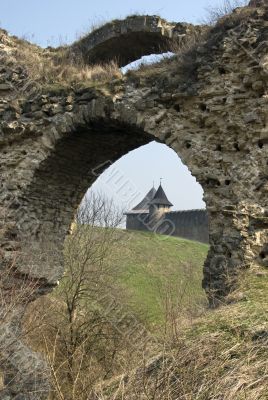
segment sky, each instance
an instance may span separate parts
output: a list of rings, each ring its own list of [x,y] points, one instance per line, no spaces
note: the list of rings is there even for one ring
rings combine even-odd
[[[100,176],[90,191],[103,193],[114,200],[122,210],[128,210],[139,203],[152,187],[158,188],[161,178],[163,187],[170,202],[174,205],[173,210],[180,209],[191,209],[204,208],[205,204],[202,201],[203,192],[201,187],[191,175],[187,167],[183,165],[180,159],[175,152],[166,145],[151,141],[148,145],[142,146],[126,155],[116,162]]]
[[[215,6],[222,4],[223,0],[114,0],[23,0],[0,0],[0,23],[3,28],[20,37],[24,37],[40,45],[45,47],[49,45],[54,46],[65,43],[70,43],[75,40],[82,34],[86,33],[94,26],[109,20],[117,18],[124,18],[125,16],[137,13],[142,14],[159,15],[170,21],[199,23],[203,21],[206,15],[206,8],[210,6]]]
[[[95,26],[116,18],[123,18],[128,15],[135,14],[141,14],[158,15],[170,21],[182,22],[201,23],[205,20],[208,8],[223,4],[223,0],[134,0],[49,0],[0,0],[0,26],[5,29],[11,34],[24,38],[43,47],[60,45],[72,43],[82,35],[88,32]],[[123,157],[109,168],[95,183],[90,189],[96,192],[102,192],[113,198],[117,204],[125,209],[133,207],[141,200],[153,185],[158,186],[161,178],[163,186],[169,199],[174,205],[173,209],[192,209],[205,207],[202,198],[203,193],[201,188],[173,150],[164,145],[154,142],[137,149]],[[118,171],[125,181],[135,190],[130,190],[137,195],[127,196],[121,191],[119,186],[115,187],[108,175],[114,170]]]

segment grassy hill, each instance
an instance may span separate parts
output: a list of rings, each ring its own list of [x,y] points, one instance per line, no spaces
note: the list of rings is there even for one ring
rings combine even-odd
[[[77,318],[70,324],[65,306],[59,301],[56,291],[32,304],[26,326],[30,333],[27,339],[35,350],[41,351],[50,364],[56,380],[51,400],[69,399],[70,388],[78,399],[125,400],[149,399],[162,400],[267,400],[268,375],[267,371],[268,343],[268,311],[267,300],[268,278],[267,270],[255,267],[241,275],[240,287],[228,297],[227,302],[217,309],[205,308],[206,300],[201,288],[202,265],[208,249],[206,245],[178,238],[158,236],[146,233],[117,230],[115,245],[109,255],[109,260],[116,273],[116,291],[124,293],[123,303],[136,314],[142,315],[154,330],[153,339],[145,349],[143,337],[138,337],[132,325],[126,326],[113,318],[115,314],[93,315],[83,331],[86,307],[78,309]],[[170,318],[170,310],[174,311],[172,323],[163,330],[160,325],[164,323],[166,310]],[[70,371],[79,377],[74,385],[69,379]],[[81,329],[83,333],[81,344],[80,340]],[[90,391],[85,391],[85,382]],[[133,330],[135,336],[128,335]]]
[[[232,400],[267,400],[268,375],[267,369],[268,317],[267,299],[268,275],[266,270],[257,268],[247,272],[241,276],[240,287],[229,298],[229,304],[223,305],[216,310],[206,309],[179,330],[179,336],[171,336],[165,343],[163,349],[159,345],[159,352],[156,358],[154,352],[144,371],[146,396],[142,397],[141,382],[137,374],[140,364],[124,378],[129,383],[121,390],[118,382],[122,382],[122,376],[113,379],[107,385],[110,394],[102,399],[121,399],[151,398],[162,399],[217,400],[221,399]],[[121,258],[119,264],[121,271],[120,280],[125,286],[125,290],[132,295],[132,307],[143,310],[150,322],[163,322],[164,314],[161,306],[162,294],[169,281],[170,287],[169,293],[174,303],[187,308],[192,311],[196,309],[198,303],[205,304],[205,299],[200,286],[202,275],[202,265],[208,249],[206,245],[177,238],[165,238],[148,234],[125,232],[131,238],[121,245]],[[176,324],[181,325],[180,313],[176,313]],[[102,390],[105,394],[105,382]]]
[[[197,304],[204,304],[206,300],[204,293],[201,287],[202,275],[202,267],[208,251],[208,245],[184,239],[134,231],[123,231],[119,242],[116,248],[111,255],[111,261],[117,270],[118,282],[124,292],[127,305],[136,313],[143,316],[145,320],[152,324],[164,323],[164,317],[168,307],[170,312],[175,309],[178,311],[183,308],[193,310],[197,308]]]
[[[193,320],[191,324],[180,332],[180,336],[172,339],[167,353],[159,348],[160,360],[152,369],[153,360],[145,367],[146,381],[146,395],[156,399],[223,400],[268,400],[267,390],[268,384],[267,364],[268,350],[268,313],[267,300],[268,278],[267,270],[247,271],[241,278],[240,287],[230,298],[230,304],[222,306],[215,310],[207,310],[199,317]],[[123,395],[119,383],[122,376],[106,383],[106,387],[110,390],[109,396],[102,396],[103,400],[136,399],[136,395],[140,392],[141,383],[137,376],[135,369],[125,379],[128,383]],[[105,381],[102,388],[105,393]]]

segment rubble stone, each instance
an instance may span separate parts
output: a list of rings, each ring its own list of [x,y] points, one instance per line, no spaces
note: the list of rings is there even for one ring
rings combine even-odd
[[[4,90],[0,97],[0,186],[0,270],[4,271],[12,260],[16,260],[16,270],[12,284],[15,292],[27,278],[36,282],[36,290],[31,300],[54,289],[63,272],[61,253],[64,238],[68,233],[75,211],[87,189],[108,166],[128,152],[153,140],[158,140],[171,146],[203,188],[209,217],[209,230],[210,250],[204,266],[203,286],[213,306],[236,288],[239,275],[244,269],[264,265],[268,257],[268,184],[267,161],[268,157],[267,68],[268,51],[267,32],[267,8],[254,9],[258,3],[251,1],[252,11],[245,22],[238,14],[211,30],[210,34],[199,47],[203,51],[192,51],[191,56],[164,61],[160,68],[149,67],[146,72],[130,74],[119,83],[107,82],[77,90],[71,86],[44,89],[29,98],[26,92],[27,72],[23,66],[17,65],[12,54],[17,44],[4,31],[0,31],[0,85],[10,81],[13,91]],[[16,384],[24,394],[31,390],[31,367],[26,363],[18,381],[7,386],[5,395],[16,399]],[[22,369],[23,358],[33,353],[18,341],[13,343],[12,351],[19,355],[13,361],[14,373],[19,373],[16,364],[19,360]],[[14,322],[2,327],[8,332],[0,337],[0,341],[14,334]],[[44,379],[33,383],[43,388]],[[47,398],[47,390],[44,390],[41,398]],[[14,227],[8,233],[6,225]],[[37,367],[37,376],[43,375]],[[177,25],[178,33],[184,28]]]

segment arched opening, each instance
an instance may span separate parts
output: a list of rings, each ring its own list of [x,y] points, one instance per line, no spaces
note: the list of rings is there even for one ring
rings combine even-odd
[[[149,315],[151,311],[147,305],[153,302],[151,297],[153,291],[161,291],[162,296],[164,288],[154,287],[156,276],[162,273],[165,281],[165,289],[170,283],[175,297],[180,298],[180,304],[183,308],[182,297],[188,296],[185,291],[184,296],[180,294],[185,290],[187,285],[192,283],[199,303],[206,303],[201,286],[202,276],[202,267],[208,251],[208,220],[203,199],[203,190],[175,152],[169,147],[162,143],[152,141],[148,144],[141,146],[123,156],[102,173],[98,175],[96,180],[86,193],[81,206],[84,212],[86,206],[91,207],[99,196],[114,205],[124,217],[118,226],[122,234],[118,239],[118,246],[122,247],[119,253],[121,257],[114,262],[121,268],[121,278],[129,281],[133,290],[139,294],[140,287],[146,286],[148,295],[144,295],[142,307],[149,319],[154,317]],[[163,191],[162,195],[169,204],[165,205],[159,204],[150,205],[160,186]],[[161,299],[154,294],[154,310],[160,306]],[[179,272],[182,267],[186,280],[182,276],[176,278],[173,271]],[[141,281],[137,283],[136,278],[142,271],[144,276],[140,276]],[[174,259],[168,255],[169,250],[175,255]],[[94,224],[91,220],[84,219],[85,223]],[[140,261],[135,269],[135,261],[138,257]],[[159,214],[159,218],[155,215],[155,211]],[[159,323],[156,318],[153,323]],[[98,219],[95,226],[99,226]],[[163,313],[158,309],[159,314]]]
[[[69,231],[76,212],[88,188],[99,178],[103,171],[112,166],[114,162],[131,151],[152,142],[156,138],[133,125],[124,124],[114,121],[100,120],[88,126],[79,127],[76,131],[57,142],[54,149],[46,159],[35,172],[33,180],[21,200],[23,207],[18,208],[17,217],[20,222],[20,229],[27,239],[31,235],[31,246],[44,246],[46,242],[60,250],[65,236]],[[138,197],[137,188],[131,186],[131,182],[126,181],[127,199],[129,204],[125,204],[125,211],[132,206]],[[39,269],[35,271],[36,276],[41,276],[50,282],[51,277],[59,279],[62,273],[62,268],[57,272],[41,267],[42,273]],[[157,139],[159,144],[155,142],[150,144],[147,151],[158,151],[159,162],[161,166],[161,140]],[[188,236],[178,232],[177,236],[183,236],[187,238],[208,242],[208,233],[204,239],[197,237]],[[184,205],[178,206],[180,210],[188,210],[191,203],[186,198]],[[198,186],[194,190],[201,196],[202,189]],[[174,173],[174,185],[180,186],[179,177],[177,183]],[[27,208],[27,219],[19,213],[24,213]],[[184,216],[180,216],[178,224],[182,223]],[[156,181],[163,176],[155,176]],[[170,150],[176,158],[177,154]],[[151,180],[147,185],[153,184]],[[184,197],[182,191],[180,198]],[[173,198],[177,198],[174,192]]]
[[[184,23],[170,23],[163,19],[157,16],[139,15],[128,16],[125,20],[115,20],[100,27],[73,44],[70,48],[71,52],[81,57],[87,64],[102,63],[106,63],[112,60],[116,60],[120,66],[126,65],[143,56],[153,54],[159,54],[171,50],[173,46],[173,40],[184,40],[185,37],[194,33],[202,31],[202,27]]]
[[[99,120],[98,122],[82,127],[78,127],[75,132],[58,141],[51,153],[35,172],[33,183],[28,189],[24,199],[27,203],[27,206],[35,212],[35,226],[33,226],[35,238],[38,240],[45,235],[45,232],[53,232],[62,240],[68,231],[77,209],[85,193],[103,171],[110,166],[118,159],[130,151],[149,142],[152,136],[133,126],[114,121]],[[21,226],[22,232],[27,223],[22,221]]]
[[[142,346],[144,337],[167,335],[175,322],[187,314],[195,315],[207,306],[206,297],[201,287],[203,263],[207,253],[208,245],[151,230],[147,232],[128,230],[109,224],[109,211],[105,216],[107,224],[103,227],[98,224],[99,218],[80,221],[80,227],[74,226],[72,233],[67,240],[64,248],[66,274],[53,294],[35,303],[30,314],[45,321],[42,332],[45,343],[54,343],[53,350],[47,348],[35,333],[30,338],[31,348],[41,351],[49,361],[53,351],[57,354],[50,365],[59,383],[57,388],[53,385],[54,390],[63,393],[71,387],[79,393],[82,389],[89,395],[84,387],[85,377],[90,391],[99,379],[107,379],[126,370],[127,365],[141,356],[145,357]],[[28,194],[28,199],[33,203],[34,198],[46,198],[45,191],[49,192],[47,210],[55,209],[55,213],[47,214],[44,202],[40,215],[45,222],[50,222],[45,231],[36,229],[36,240],[47,238],[56,245],[63,236],[62,228],[65,220],[65,231],[69,227],[86,188],[93,182],[91,190],[108,192],[107,187],[123,201],[125,210],[136,205],[145,194],[142,189],[152,185],[152,177],[163,178],[176,166],[180,172],[173,171],[174,175],[163,180],[163,185],[169,198],[176,200],[176,191],[169,193],[167,183],[170,179],[171,188],[176,182],[181,188],[181,203],[174,201],[174,207],[189,209],[202,203],[202,190],[173,150],[159,142],[152,141],[153,137],[129,126],[111,124],[102,122],[92,129],[75,132],[58,146],[34,177],[41,183],[34,190],[35,196]],[[191,203],[182,193],[187,190],[182,183],[189,182],[198,195],[197,201]],[[144,179],[141,190],[134,182],[135,174],[130,177],[123,170],[132,171],[136,165],[136,178]],[[79,370],[79,365],[83,366],[75,387],[73,382]],[[107,158],[98,158],[98,145]],[[29,316],[28,327],[35,323]],[[93,215],[97,214],[100,208],[98,203]],[[128,159],[130,163],[122,167],[122,163]],[[68,209],[63,207],[73,200]],[[93,163],[91,150],[95,150]],[[69,197],[71,192],[78,197]],[[59,202],[53,202],[60,195]],[[155,182],[156,189],[160,182]],[[91,202],[88,206],[95,208]],[[116,145],[114,150],[111,143]]]
[[[137,205],[153,187],[157,189],[161,180],[169,199],[171,199],[172,205],[167,216],[175,231],[169,234],[208,243],[208,225],[204,223],[204,231],[202,235],[202,219],[199,220],[198,213],[205,209],[205,204],[203,200],[203,189],[196,181],[188,169],[173,150],[165,144],[153,141],[146,145],[140,147],[124,156],[112,165],[103,173],[98,177],[87,193],[87,197],[94,193],[103,193],[109,197],[114,199],[115,203],[128,215],[128,219],[136,220],[140,217],[142,224],[142,209],[139,217]],[[140,229],[145,230],[147,228],[141,224]],[[127,223],[128,226],[131,230],[131,224]],[[125,217],[124,225],[127,222]],[[132,228],[135,229],[135,222]],[[151,230],[148,224],[147,229]],[[135,209],[132,214],[131,209]],[[189,230],[186,229],[189,224]]]

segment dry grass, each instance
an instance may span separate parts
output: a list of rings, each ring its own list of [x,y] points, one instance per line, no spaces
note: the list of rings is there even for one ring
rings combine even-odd
[[[267,400],[268,370],[267,360],[268,354],[268,313],[267,298],[268,276],[266,271],[250,272],[242,279],[240,289],[229,298],[230,304],[214,310],[206,310],[198,317],[189,316],[181,311],[167,313],[168,322],[166,325],[167,329],[155,340],[150,336],[145,340],[141,337],[139,342],[131,343],[120,339],[110,327],[105,328],[105,338],[90,354],[90,361],[87,366],[84,382],[91,387],[84,397],[79,386],[74,397],[66,394],[62,397],[52,394],[53,399],[71,399],[75,398],[97,400],[246,400]],[[63,358],[64,350],[64,341],[68,339],[63,330],[64,324],[56,314],[62,314],[62,305],[58,302],[48,303],[44,297],[44,307],[37,306],[36,311],[31,313],[32,318],[39,314],[38,321],[42,320],[42,315],[46,315],[42,326],[38,327],[37,332],[32,339],[37,341],[35,348],[41,351],[43,345],[39,338],[44,338],[48,350],[46,354],[54,372],[55,360],[59,363],[55,383],[63,388],[67,387],[64,378],[66,363]],[[117,344],[117,367],[111,370],[115,376],[111,372],[104,379],[102,363],[96,362],[95,353],[103,354],[111,352],[114,342],[111,338],[111,333]],[[59,340],[63,340],[62,345],[58,346]],[[82,353],[77,353],[79,359]]]
[[[117,79],[122,77],[122,74],[117,64],[113,61],[104,65],[97,64],[93,66],[89,66],[82,62],[76,59],[74,63],[66,48],[54,52],[48,51],[44,51],[44,53],[34,52],[27,47],[21,47],[17,49],[16,56],[17,61],[23,65],[26,65],[28,73],[32,79],[43,84],[63,83],[68,84],[83,82],[109,81],[113,79]]]
[[[23,67],[27,72],[28,77],[33,81],[43,85],[49,85],[60,84],[64,86],[78,83],[103,82],[108,82],[114,79],[122,79],[122,73],[114,60],[104,65],[100,64],[90,66],[85,63],[82,57],[72,52],[73,47],[64,46],[57,49],[48,48],[44,50],[25,41],[15,38],[14,37],[13,42],[12,56],[14,63]],[[178,42],[174,41],[172,49],[176,56],[179,65],[186,78],[190,78],[195,76],[196,68],[197,49],[202,43],[211,47],[209,37],[219,36],[219,31],[224,32],[226,23],[230,25],[231,22],[236,25],[238,19],[243,20],[245,13],[241,11],[232,13],[234,7],[245,5],[245,0],[225,0],[222,6],[209,8],[206,24],[214,25],[211,29],[204,27],[183,39]],[[137,76],[141,77],[151,75],[153,76],[161,74],[167,65],[172,71],[171,60],[164,59],[155,64],[149,65],[144,65],[137,71],[129,72],[129,76]],[[210,30],[216,28],[217,32]],[[117,21],[112,21],[111,24],[115,23]]]
[[[46,85],[60,84],[65,85],[70,85],[78,83],[105,82],[121,78],[122,74],[117,64],[113,61],[107,64],[90,66],[85,64],[82,59],[72,54],[69,47],[63,47],[56,49],[49,48],[43,49],[15,37],[9,37],[4,33],[1,41],[6,45],[8,50],[6,54],[1,56],[2,63],[17,70],[21,69],[23,72],[23,79],[29,82],[33,82],[41,86]]]
[[[75,54],[72,49],[76,46],[63,46],[56,49],[49,48],[45,50],[33,45],[28,42],[17,38],[13,38],[12,51],[13,62],[23,67],[27,72],[28,77],[33,81],[43,85],[54,85],[59,84],[64,86],[78,83],[103,82],[108,82],[114,79],[122,79],[122,74],[116,62],[112,61],[106,65],[99,64],[92,66],[87,65],[80,55]],[[235,24],[245,19],[247,13],[253,11],[247,8],[233,12],[235,8],[243,6],[247,4],[247,0],[224,0],[221,6],[213,6],[208,9],[208,15],[204,23],[213,27],[204,26],[186,37],[178,42],[174,41],[172,49],[176,56],[181,72],[185,75],[185,79],[195,77],[197,67],[196,63],[198,47],[203,46],[208,47],[208,53],[215,42],[220,35],[220,32],[224,32],[226,25]],[[170,61],[165,59],[152,65],[145,65],[141,66],[140,70],[129,72],[129,76],[142,77],[151,75],[154,76],[162,74],[168,64],[171,74],[173,71]],[[101,29],[104,24],[101,23],[92,27],[91,31]],[[114,20],[106,24],[114,24],[118,20]],[[83,41],[81,37],[76,43]],[[138,15],[126,17],[133,18]]]
[[[169,76],[174,76],[179,74],[183,75],[184,82],[194,77],[197,66],[196,65],[196,57],[197,53],[196,51],[201,42],[205,42],[207,37],[209,28],[204,27],[202,30],[198,30],[178,41],[174,40],[171,46],[171,51],[175,55],[172,57],[168,57],[151,64],[142,64],[139,69],[127,72],[127,77],[134,79],[146,80],[165,79],[168,70]]]
[[[181,335],[175,338],[171,335],[164,340],[164,349],[157,357],[158,363],[154,359],[144,362],[144,367],[136,369],[126,376],[121,376],[109,382],[100,383],[96,390],[96,399],[103,400],[127,400],[142,399],[163,400],[263,400],[267,399],[268,373],[267,359],[268,355],[268,326],[266,294],[268,283],[268,277],[266,273],[255,275],[249,273],[242,285],[244,295],[240,302],[214,310],[208,311],[194,322],[190,328],[183,326],[181,330]]]
[[[84,341],[75,354],[78,364],[86,365],[76,390],[72,395],[66,380],[65,344],[68,338],[65,329],[67,318],[63,318],[64,310],[59,297],[41,299],[42,306],[35,304],[35,311],[30,313],[31,318],[37,321],[37,331],[31,331],[31,342],[36,350],[42,351],[46,356],[54,376],[55,391],[51,395],[51,399],[62,399],[69,400],[74,398],[96,400],[261,400],[267,399],[268,371],[267,359],[268,355],[268,313],[267,298],[268,276],[266,271],[249,272],[242,280],[239,290],[227,299],[231,303],[214,310],[203,310],[198,316],[185,313],[185,309],[167,307],[167,322],[164,331],[156,337],[152,336],[139,337],[139,341],[130,342],[119,335],[106,320],[101,342],[96,341],[96,334],[92,331],[92,341],[87,364],[85,363]],[[129,329],[130,325],[120,320],[120,327]],[[170,292],[167,287],[167,303],[169,304],[168,296]],[[34,320],[26,326],[34,325]],[[96,315],[93,322],[96,326]],[[103,362],[107,363],[105,369]],[[112,310],[109,315],[113,315]],[[112,356],[107,358],[107,354]]]
[[[159,249],[159,255],[166,260],[166,272],[159,270],[155,264],[153,269],[150,264],[159,262],[151,259],[146,266],[142,264],[153,247],[157,238],[142,234],[135,239],[132,233],[127,234],[120,230],[91,228],[79,224],[74,226],[72,234],[66,241],[65,248],[66,273],[59,286],[52,295],[41,298],[29,308],[26,318],[26,326],[29,332],[27,339],[31,347],[45,356],[52,374],[52,384],[54,392],[50,394],[52,400],[91,399],[92,390],[97,383],[118,375],[130,373],[135,365],[142,369],[149,363],[153,354],[159,354],[165,342],[159,331],[166,332],[170,329],[176,335],[176,329],[167,326],[178,314],[190,316],[186,308],[192,312],[191,318],[197,313],[196,301],[199,308],[204,305],[203,295],[197,286],[197,278],[201,279],[198,261],[200,266],[207,250],[207,246],[182,240],[170,239],[165,253]],[[82,213],[77,220],[81,222],[91,221],[100,222],[101,215]],[[128,283],[123,289],[119,284],[120,268],[117,264],[120,258]],[[131,289],[138,283],[137,299],[131,296]],[[145,299],[148,310],[148,316],[139,308]],[[164,325],[157,330],[157,338],[152,336],[156,326],[156,320]],[[177,264],[177,270],[169,265],[178,256],[181,261]],[[192,264],[184,264],[189,253],[192,258]],[[132,248],[136,249],[136,257],[132,257],[133,251],[129,254]],[[99,262],[105,252],[105,263]],[[168,321],[159,321],[165,314]],[[129,281],[130,274],[134,275],[131,279],[132,285]],[[149,319],[149,315],[155,316],[153,320]],[[175,282],[167,284],[172,278]],[[134,258],[136,263],[132,269]]]

